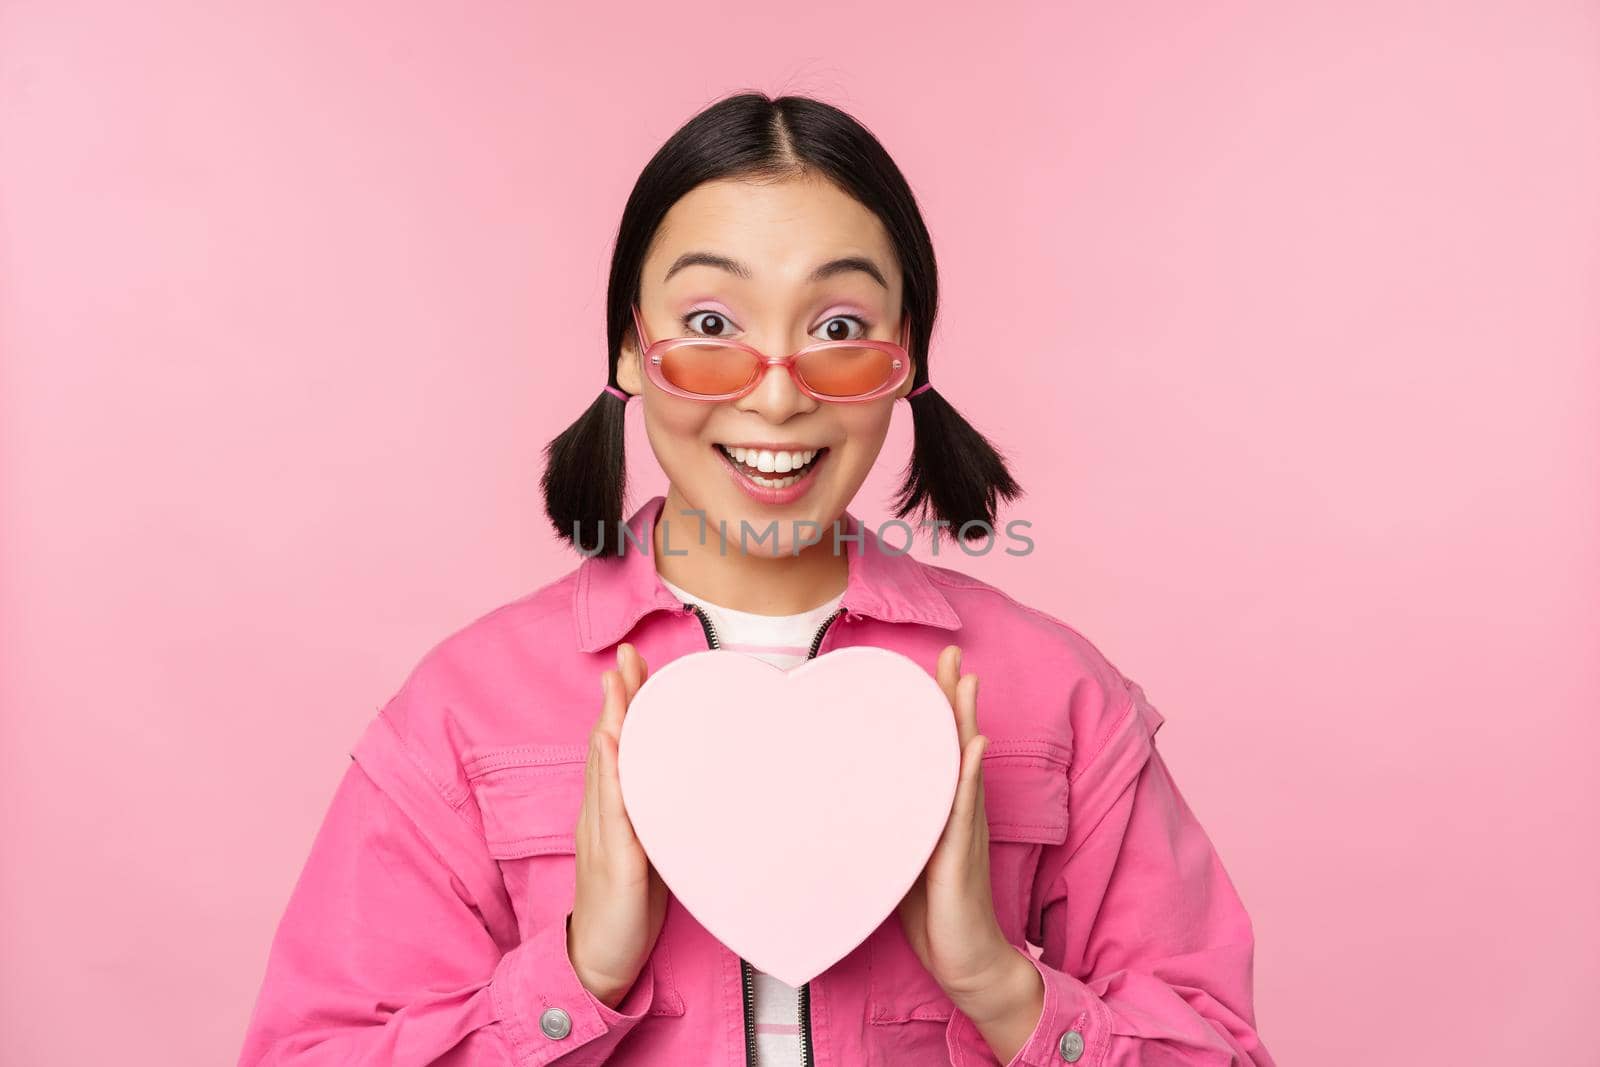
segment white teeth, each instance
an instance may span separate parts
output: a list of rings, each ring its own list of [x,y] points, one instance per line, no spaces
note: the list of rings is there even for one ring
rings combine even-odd
[[[788,451],[775,452],[737,447],[721,446],[726,454],[736,462],[754,470],[769,474],[786,474],[792,471],[798,471],[813,460],[821,449],[792,452]],[[790,485],[799,480],[799,475],[775,479],[752,477],[753,481],[762,486],[780,488]]]

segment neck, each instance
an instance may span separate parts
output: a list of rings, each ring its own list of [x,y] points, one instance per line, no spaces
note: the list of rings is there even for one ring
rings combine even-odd
[[[765,615],[787,615],[803,613],[821,605],[844,590],[849,573],[846,555],[833,552],[829,526],[822,525],[820,542],[793,553],[792,532],[785,521],[776,523],[778,534],[776,554],[768,556],[742,551],[739,529],[729,528],[725,542],[716,526],[694,513],[673,487],[667,493],[652,533],[652,550],[658,574],[666,580],[710,602],[733,610]],[[746,542],[757,551],[771,550],[773,537],[756,547],[755,536],[766,531],[757,528],[750,531]]]

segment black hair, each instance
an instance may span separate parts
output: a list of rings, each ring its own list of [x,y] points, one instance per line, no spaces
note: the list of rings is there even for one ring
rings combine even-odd
[[[938,306],[937,266],[929,235],[909,184],[878,140],[859,122],[833,105],[802,96],[747,92],[722,99],[698,113],[668,139],[644,167],[624,208],[612,257],[607,297],[608,385],[614,389],[622,341],[632,327],[631,306],[638,297],[644,257],[664,216],[677,201],[704,182],[721,179],[778,180],[812,174],[823,176],[879,216],[898,256],[904,281],[903,312],[911,317],[910,353],[915,362],[914,388],[928,382],[928,345]],[[970,541],[992,533],[999,501],[1022,495],[997,449],[931,387],[909,398],[914,420],[914,448],[894,504],[897,518],[919,510],[921,520],[941,519],[956,536]],[[578,419],[545,447],[547,466],[541,481],[547,514],[559,535],[587,554],[619,554],[625,479],[624,437],[626,400],[603,390]]]

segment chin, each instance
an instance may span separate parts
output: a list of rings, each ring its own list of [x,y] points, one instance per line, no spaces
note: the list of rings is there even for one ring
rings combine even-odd
[[[815,538],[811,543],[827,543],[829,518],[819,504],[812,501],[801,501],[787,507],[762,507],[744,499],[735,499],[724,512],[706,515],[709,526],[716,530],[719,522],[724,525],[730,548],[754,557],[777,558],[796,555],[795,543],[802,538]],[[745,543],[740,545],[741,529],[747,529]]]

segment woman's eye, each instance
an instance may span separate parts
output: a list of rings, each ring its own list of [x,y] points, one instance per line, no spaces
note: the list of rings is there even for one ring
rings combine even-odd
[[[871,327],[857,316],[842,315],[829,318],[820,328],[820,341],[840,341],[862,339],[869,331]],[[852,333],[852,323],[857,329]]]
[[[684,316],[683,325],[691,331],[705,336],[716,337],[726,336],[733,331],[732,323],[723,314],[713,311],[693,311]],[[700,325],[695,325],[698,319]]]

